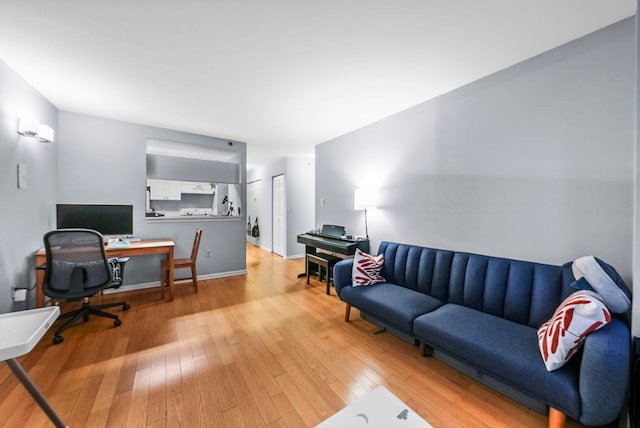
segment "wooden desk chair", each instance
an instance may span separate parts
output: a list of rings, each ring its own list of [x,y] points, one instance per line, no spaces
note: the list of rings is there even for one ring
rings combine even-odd
[[[188,268],[191,270],[191,277],[182,278],[178,281],[190,280],[195,289],[196,293],[198,290],[196,265],[200,241],[202,233],[202,228],[197,228],[190,258],[174,258],[174,270]],[[169,264],[167,260],[163,259],[161,262],[161,297],[164,298],[164,287],[168,285]]]

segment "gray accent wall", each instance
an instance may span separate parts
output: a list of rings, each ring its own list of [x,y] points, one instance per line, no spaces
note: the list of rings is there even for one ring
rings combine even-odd
[[[5,202],[0,213],[2,244],[0,248],[0,313],[26,309],[35,305],[35,252],[43,246],[42,235],[56,227],[55,203],[85,203],[130,204],[134,206],[134,233],[141,238],[172,238],[176,243],[176,257],[187,257],[190,253],[196,227],[204,228],[198,263],[198,276],[213,277],[246,272],[245,229],[246,218],[216,220],[160,221],[152,222],[145,219],[146,139],[151,138],[188,143],[212,148],[229,150],[229,140],[136,124],[59,111],[4,63],[0,61],[0,158],[0,194]],[[125,286],[155,285],[159,280],[159,256],[134,257],[126,266]],[[52,127],[55,132],[55,140],[52,144],[41,143],[36,139],[17,134],[18,117],[31,117]],[[242,206],[246,206],[245,187],[246,144],[234,141],[232,147],[239,153],[236,159],[241,166],[239,179],[242,184]],[[12,302],[11,289],[13,287],[30,288],[26,302]],[[27,165],[27,188],[18,188],[18,164]]]
[[[316,151],[316,223],[344,224],[352,234],[364,234],[364,212],[352,210],[354,190],[359,187],[378,189],[378,208],[367,213],[373,252],[385,240],[556,264],[561,264],[591,253],[611,263],[631,286],[634,212],[636,18],[630,18],[373,124],[317,146]]]
[[[54,208],[57,197],[58,115],[58,110],[3,62],[0,61],[0,193],[3,203],[0,212],[0,313],[4,313],[27,308],[28,302],[12,302],[11,286],[31,288],[35,285],[35,266],[34,253],[43,246],[42,237],[54,224]],[[17,133],[17,121],[20,116],[36,119],[54,129],[56,142],[51,144],[41,143],[38,139],[22,136]],[[17,165],[20,163],[27,166],[27,188],[19,189],[17,181]],[[35,299],[34,291],[29,291],[27,299]]]
[[[199,276],[213,276],[233,273],[246,272],[245,216],[236,219],[167,221],[147,220],[145,216],[146,158],[146,142],[148,138],[198,145],[219,149],[228,149],[228,140],[125,122],[60,111],[60,128],[58,190],[58,203],[75,203],[132,204],[134,208],[134,235],[143,239],[160,238],[171,238],[176,242],[175,257],[187,257],[190,253],[196,228],[201,227],[203,232],[197,266]],[[161,256],[134,257],[126,264],[125,285],[147,284],[159,281],[160,276],[159,267]],[[233,142],[233,147],[240,152],[240,162],[243,167],[246,163],[246,143]],[[245,168],[241,168],[242,206],[246,206],[246,181],[244,175]],[[207,257],[207,250],[211,250],[211,257]],[[183,272],[176,272],[176,277],[180,276]]]

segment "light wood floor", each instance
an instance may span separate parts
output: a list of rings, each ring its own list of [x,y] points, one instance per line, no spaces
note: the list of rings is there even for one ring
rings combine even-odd
[[[126,297],[132,308],[121,313],[122,325],[114,329],[110,320],[94,318],[69,329],[62,344],[53,346],[51,330],[31,353],[18,359],[69,427],[307,427],[315,425],[379,385],[385,386],[435,427],[545,427],[548,419],[496,393],[436,360],[420,357],[418,349],[387,333],[374,335],[376,328],[352,312],[352,322],[344,323],[344,305],[334,294],[326,296],[323,284],[313,280],[311,288],[297,274],[303,270],[303,260],[286,260],[249,245],[247,249],[247,275],[203,281],[197,294],[190,289],[179,289],[172,303],[159,300],[157,289],[111,295],[104,300]],[[6,427],[50,427],[47,418],[5,366],[0,364],[0,425]],[[581,426],[570,420],[567,427]]]

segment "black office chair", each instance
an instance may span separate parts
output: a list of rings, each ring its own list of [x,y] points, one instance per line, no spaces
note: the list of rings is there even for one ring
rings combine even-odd
[[[130,259],[130,257],[126,257],[124,258],[110,258],[109,261],[112,271],[112,282],[109,288],[118,289],[123,284],[124,280],[124,268],[126,264]]]
[[[44,235],[44,241],[46,253],[46,261],[43,285],[43,293],[51,298],[71,300],[83,300],[81,308],[61,315],[58,319],[71,318],[55,332],[53,343],[57,344],[63,341],[61,333],[81,318],[87,323],[90,315],[95,315],[114,319],[113,326],[118,327],[121,323],[119,316],[101,310],[121,305],[123,310],[129,310],[129,305],[125,302],[111,303],[91,306],[88,298],[112,286],[113,281],[112,262],[106,256],[102,235],[96,231],[88,229],[60,229],[49,232]]]

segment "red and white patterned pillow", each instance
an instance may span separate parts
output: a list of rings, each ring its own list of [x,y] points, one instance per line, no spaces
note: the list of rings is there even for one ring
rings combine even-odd
[[[384,258],[382,254],[378,256],[373,256],[358,249],[356,249],[352,271],[352,282],[353,286],[363,286],[372,285],[380,282],[384,282],[386,280],[379,274],[383,266]]]
[[[547,370],[552,371],[562,367],[575,353],[580,347],[588,334],[599,329],[611,321],[611,315],[608,309],[595,292],[585,290],[581,290],[573,293],[564,300],[556,310],[551,319],[544,323],[538,330],[539,347]]]

